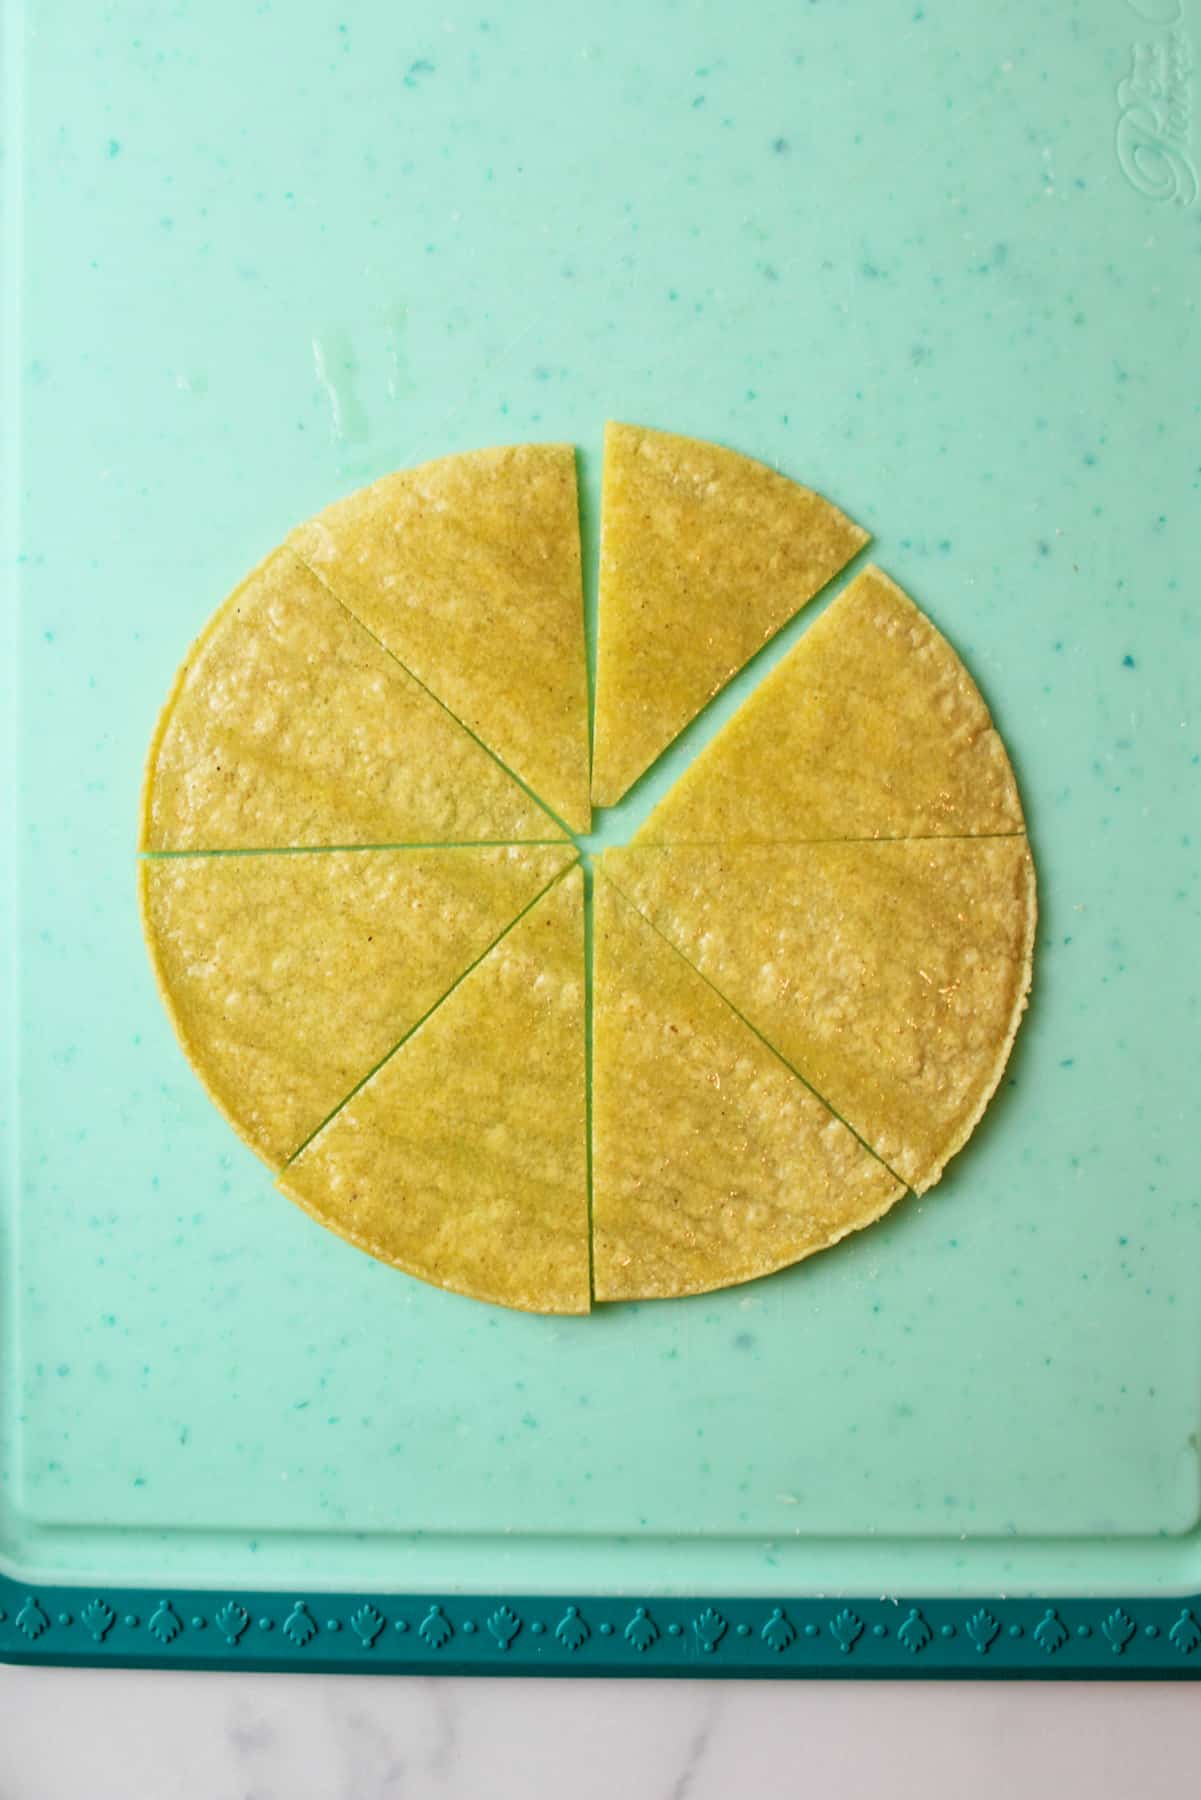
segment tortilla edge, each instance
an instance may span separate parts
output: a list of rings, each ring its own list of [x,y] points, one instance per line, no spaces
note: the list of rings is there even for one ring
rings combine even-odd
[[[160,935],[152,920],[150,910],[150,884],[158,865],[152,858],[138,863],[138,901],[142,932],[159,997],[189,1069],[219,1112],[241,1140],[277,1175],[285,1165],[288,1157],[281,1157],[254,1137],[210,1079],[206,1062],[197,1052],[192,1036],[186,1029],[172,989],[166,977],[160,950]]]

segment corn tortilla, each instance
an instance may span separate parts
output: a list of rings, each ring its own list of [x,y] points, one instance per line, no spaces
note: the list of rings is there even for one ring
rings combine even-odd
[[[904,1185],[881,1164],[601,874],[595,885],[593,1052],[593,1249],[596,1300],[660,1298],[707,1291],[767,1274],[827,1247],[880,1216],[905,1192]]]
[[[591,1302],[694,1294],[756,1278],[827,1247],[933,1183],[972,1131],[1003,1072],[1030,985],[1035,885],[1013,770],[975,682],[930,619],[878,568],[857,576],[693,764],[625,850],[605,852],[595,882],[591,1119],[586,1088],[583,879],[562,825],[590,827],[587,698],[574,452],[552,444],[476,452],[387,477],[304,524],[219,608],[181,670],[155,731],[142,798],[140,900],[156,980],[182,1045],[212,1099],[300,1207],[362,1249],[427,1281],[487,1301],[542,1313],[586,1313]],[[594,799],[612,805],[753,654],[859,551],[867,535],[822,497],[720,446],[620,424],[606,430]]]
[[[1003,1072],[1029,988],[1035,917],[1034,869],[1023,837],[779,846],[644,848],[607,852],[602,865],[618,887],[891,1169],[918,1193],[929,1188],[971,1133]]]
[[[492,1303],[538,1312],[581,1313],[590,1309],[584,1031],[583,882],[576,868],[541,898],[284,1171],[278,1186],[318,1220],[377,1257],[435,1284]]]
[[[276,1171],[408,1029],[412,1028],[530,901],[575,857],[573,849],[541,848],[349,851],[161,858],[141,864],[140,889],[144,929],[161,995],[185,1052],[211,1098],[250,1146]]]
[[[337,845],[552,840],[565,834],[497,762],[354,620],[292,552],[283,548],[265,560],[214,615],[177,677],[152,743],[143,793],[140,848],[147,850],[213,850]]]
[[[593,801],[612,806],[731,677],[858,552],[868,535],[829,502],[764,465],[715,444],[612,422],[605,435]]]
[[[573,831],[590,829],[588,708],[575,458],[571,445],[549,444],[477,451],[395,473],[329,507],[292,533],[290,543],[361,622],[475,735]]]
[[[856,577],[713,739],[636,834],[635,843],[793,842],[818,839],[997,834],[1023,830],[1022,809],[1009,759],[978,689],[953,648],[901,589],[874,566]]]

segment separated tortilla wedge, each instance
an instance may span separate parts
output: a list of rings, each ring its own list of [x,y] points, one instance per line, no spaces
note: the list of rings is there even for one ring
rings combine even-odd
[[[744,664],[860,550],[868,535],[828,501],[763,464],[715,444],[614,422],[605,429],[593,794],[595,805],[612,806]]]
[[[945,835],[993,835],[1023,830],[1023,816],[1009,759],[978,689],[952,646],[895,583],[874,567],[856,577],[713,739],[638,831],[634,843],[786,843],[812,840]]]

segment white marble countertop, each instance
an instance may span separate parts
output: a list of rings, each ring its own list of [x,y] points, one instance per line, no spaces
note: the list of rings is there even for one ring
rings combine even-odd
[[[613,1800],[724,1800],[733,1793],[763,1800],[805,1792],[830,1800],[879,1793],[891,1800],[1032,1800],[1079,1793],[1093,1800],[1177,1800],[1195,1781],[1201,1734],[1201,1685],[647,1682],[472,1680],[2,1669],[0,1673],[0,1800],[295,1800],[394,1800],[436,1796],[456,1800]]]

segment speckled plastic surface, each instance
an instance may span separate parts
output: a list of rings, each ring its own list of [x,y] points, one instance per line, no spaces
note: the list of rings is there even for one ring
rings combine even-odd
[[[1197,592],[1197,198],[1188,53],[1199,19],[1170,0],[1008,5],[982,14],[941,2],[573,9],[186,5],[160,17],[125,2],[87,17],[57,0],[7,8],[13,151],[4,261],[9,398],[5,552],[18,693],[15,840],[17,1005],[4,1008],[7,1073],[0,1547],[5,1569],[51,1613],[50,1585],[288,1591],[439,1592],[760,1596],[849,1593],[1108,1595],[1171,1597],[1201,1590],[1201,1213],[1196,1162]],[[925,607],[977,676],[1016,763],[1041,883],[1035,994],[1003,1091],[937,1191],[832,1252],[744,1291],[554,1321],[489,1310],[398,1277],[298,1217],[209,1105],[170,1038],[138,936],[133,857],[141,757],[180,652],[245,568],[332,497],[398,465],[489,442],[555,438],[581,444],[588,564],[594,569],[600,431],[607,415],[728,441],[827,493],[874,532],[871,554]],[[817,602],[706,713],[623,806],[598,817],[595,843],[624,842],[687,759],[823,603]]]

